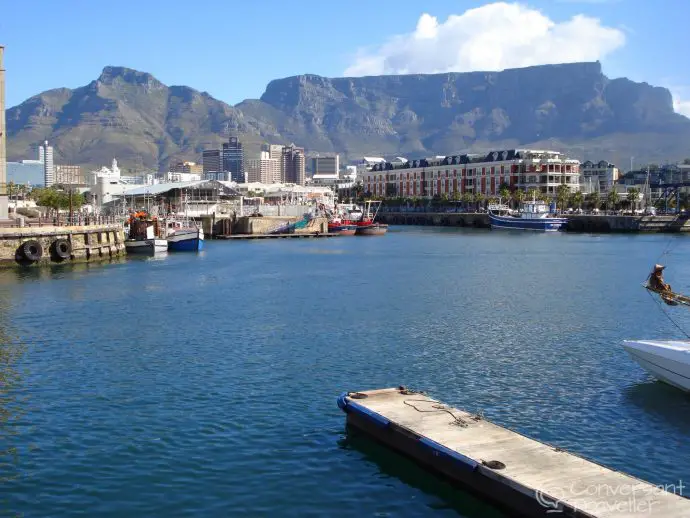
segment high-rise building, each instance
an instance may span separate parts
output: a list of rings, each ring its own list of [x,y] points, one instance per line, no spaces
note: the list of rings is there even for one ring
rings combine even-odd
[[[204,172],[202,164],[197,164],[194,162],[176,162],[178,163],[170,164],[169,171],[174,173],[197,174],[201,174]]]
[[[209,173],[214,173],[223,172],[221,156],[221,151],[217,149],[207,150],[203,151],[202,158],[202,166],[204,174]]]
[[[6,183],[7,185],[6,145],[5,90],[5,72],[3,63],[4,51],[4,46],[0,46],[0,219],[8,219],[8,201]]]
[[[230,137],[228,143],[223,143],[222,150],[222,163],[223,171],[230,173],[232,180],[240,183],[244,183],[244,173],[245,169],[244,158],[244,152],[242,144],[237,137]]]
[[[337,155],[330,157],[313,157],[311,160],[311,167],[312,175],[335,175],[337,176],[339,172],[339,155]]]
[[[289,146],[285,146],[282,151],[283,182],[301,185],[305,185],[305,156],[304,149],[296,147],[293,143]]]
[[[267,151],[261,151],[259,159],[251,159],[247,161],[248,182],[258,182],[266,184],[273,183],[279,183],[281,175],[280,162],[274,158],[270,158],[270,153]]]
[[[284,145],[268,144],[264,143],[261,148],[263,152],[267,152],[270,159],[276,160],[278,167],[278,171],[274,178],[272,183],[279,183],[284,182],[284,174],[283,153]]]
[[[44,172],[44,185],[48,187],[52,186],[55,182],[54,166],[53,159],[53,147],[49,145],[47,139],[43,145],[39,146],[39,161],[43,162]]]

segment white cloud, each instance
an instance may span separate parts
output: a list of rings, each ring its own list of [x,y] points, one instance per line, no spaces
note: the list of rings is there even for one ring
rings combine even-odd
[[[421,14],[414,32],[396,35],[375,49],[360,49],[353,62],[343,73],[347,76],[417,73],[435,73],[453,71],[499,70],[535,65],[597,60],[625,44],[625,34],[620,29],[603,26],[598,19],[579,14],[566,21],[555,22],[539,11],[517,3],[498,2],[467,10],[459,15],[451,15],[444,22],[427,13]]]
[[[685,99],[681,99],[677,92],[673,92],[673,103],[675,111],[687,117],[690,117],[690,100]]]

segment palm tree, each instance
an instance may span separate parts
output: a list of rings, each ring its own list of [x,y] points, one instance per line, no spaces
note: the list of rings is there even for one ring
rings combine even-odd
[[[534,188],[531,188],[527,191],[526,195],[527,199],[532,199],[536,200],[541,198],[541,193],[538,189]]]
[[[607,209],[612,210],[611,208],[612,206],[614,211],[619,201],[619,197],[618,192],[614,189],[612,188],[609,192],[607,196]]]
[[[631,211],[633,211],[637,208],[637,204],[639,200],[640,194],[640,190],[635,187],[630,187],[627,192],[627,200],[630,206]]]
[[[477,205],[477,211],[479,210],[480,206],[485,200],[485,196],[482,192],[478,192],[474,194],[474,201]]]
[[[562,184],[557,187],[557,200],[560,206],[562,211],[565,211],[571,193],[569,185]]]
[[[591,206],[592,209],[598,209],[601,203],[600,196],[599,192],[592,192],[594,193],[590,193],[587,197],[588,202]]]
[[[474,202],[474,197],[473,193],[467,192],[465,192],[462,196],[462,200],[465,205],[466,210],[468,208],[469,204]]]
[[[451,200],[453,201],[454,209],[457,213],[458,207],[458,202],[461,200],[462,196],[459,191],[455,190],[454,190],[451,196]]]
[[[520,189],[517,189],[512,195],[513,200],[518,204],[518,205],[522,203],[525,199],[526,194],[524,190]]]
[[[508,186],[504,185],[500,188],[499,193],[501,200],[505,200],[505,203],[510,203],[511,199],[511,192]]]
[[[578,191],[576,191],[571,197],[571,201],[572,205],[577,207],[579,210],[582,206],[583,200],[583,196],[582,192]]]

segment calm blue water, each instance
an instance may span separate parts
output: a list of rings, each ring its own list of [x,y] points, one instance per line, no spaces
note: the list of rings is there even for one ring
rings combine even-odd
[[[533,436],[660,484],[690,479],[690,398],[649,378],[619,346],[623,338],[681,336],[640,285],[650,267],[669,244],[667,280],[678,290],[690,292],[690,238],[659,236],[542,235],[395,227],[386,237],[208,243],[203,253],[170,255],[162,260],[135,259],[115,264],[0,273],[0,514],[32,516],[353,516],[501,516],[497,511],[450,487],[401,458],[366,440],[347,438],[335,398],[340,392],[405,384]],[[690,312],[675,308],[672,314],[690,331]]]

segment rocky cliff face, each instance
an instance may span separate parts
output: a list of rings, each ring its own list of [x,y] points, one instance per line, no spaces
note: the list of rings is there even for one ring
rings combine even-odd
[[[620,160],[631,155],[652,160],[681,158],[690,154],[686,147],[690,133],[690,120],[673,112],[669,90],[623,79],[607,79],[598,62],[533,67],[495,72],[456,73],[331,79],[310,74],[271,81],[259,100],[247,100],[233,107],[188,87],[167,87],[148,74],[120,67],[106,67],[98,80],[76,90],[60,89],[41,93],[7,112],[10,157],[28,157],[28,147],[46,138],[53,141],[62,162],[91,164],[108,163],[115,155],[125,164],[164,168],[172,158],[198,159],[202,149],[220,143],[224,129],[237,130],[250,145],[264,141],[305,145],[308,151],[336,151],[354,158],[363,155],[427,155],[512,146],[556,147],[582,158]]]

